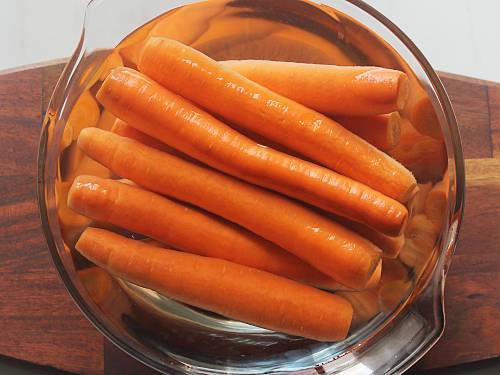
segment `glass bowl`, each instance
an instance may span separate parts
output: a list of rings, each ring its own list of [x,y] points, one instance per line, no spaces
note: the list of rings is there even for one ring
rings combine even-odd
[[[457,124],[450,102],[441,82],[423,55],[400,30],[379,12],[359,0],[302,1],[298,0],[213,0],[206,2],[150,0],[93,0],[87,6],[83,35],[75,52],[64,70],[55,90],[44,120],[39,149],[38,192],[43,229],[56,267],[67,289],[83,313],[99,331],[118,347],[141,362],[164,373],[206,374],[227,373],[241,374],[280,373],[306,374],[327,373],[365,374],[372,373],[402,373],[422,357],[437,341],[443,332],[445,322],[443,301],[444,283],[461,222],[464,196],[464,163]],[[76,148],[75,141],[79,131],[87,125],[108,129],[114,118],[97,104],[93,96],[104,74],[117,64],[134,65],[139,43],[152,34],[176,38],[201,50],[216,59],[269,59],[344,65],[376,65],[403,70],[409,75],[413,91],[420,95],[405,115],[433,135],[415,143],[425,165],[413,166],[420,183],[428,182],[427,186],[441,184],[444,199],[439,207],[442,224],[428,247],[416,242],[411,231],[405,240],[415,246],[406,246],[397,260],[386,261],[400,264],[405,269],[405,281],[397,280],[382,292],[378,290],[377,310],[361,325],[352,329],[348,338],[340,343],[321,343],[277,333],[228,319],[175,302],[154,292],[112,277],[82,258],[73,248],[76,237],[90,221],[72,212],[64,205],[68,186],[75,174],[84,171],[111,177],[106,169],[86,159]],[[443,155],[438,162],[430,149],[433,144],[442,145]]]

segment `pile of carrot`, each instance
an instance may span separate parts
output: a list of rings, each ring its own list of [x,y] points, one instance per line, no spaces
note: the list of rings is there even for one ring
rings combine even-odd
[[[390,155],[401,138],[401,113],[409,96],[408,78],[403,72],[375,67],[348,67],[264,61],[216,61],[190,47],[170,39],[151,37],[144,45],[138,59],[138,70],[122,67],[115,68],[107,74],[96,96],[98,102],[117,119],[110,132],[89,126],[79,133],[78,146],[86,155],[110,170],[116,179],[84,175],[76,177],[68,193],[68,207],[93,221],[144,235],[162,244],[158,246],[127,238],[106,229],[85,228],[75,247],[83,255],[112,274],[182,302],[252,324],[289,334],[322,341],[339,341],[347,337],[353,318],[353,308],[343,292],[372,290],[378,286],[382,270],[382,258],[396,258],[404,243],[404,232],[418,186],[413,174]]]

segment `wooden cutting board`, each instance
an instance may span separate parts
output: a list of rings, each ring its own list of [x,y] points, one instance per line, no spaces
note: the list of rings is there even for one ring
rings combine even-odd
[[[36,163],[39,135],[43,115],[63,65],[57,63],[0,74],[0,344],[0,355],[6,356],[73,372],[89,374],[141,374],[152,373],[107,342],[86,320],[69,297],[51,261],[40,226],[36,198]],[[442,73],[441,77],[448,91],[456,112],[462,136],[467,168],[467,201],[464,220],[457,249],[446,284],[446,300],[447,324],[444,336],[419,365],[424,368],[438,368],[500,356],[500,219],[500,84],[488,82]]]

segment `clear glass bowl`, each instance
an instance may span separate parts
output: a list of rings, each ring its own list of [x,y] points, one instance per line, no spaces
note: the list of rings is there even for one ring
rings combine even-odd
[[[38,195],[43,228],[55,264],[69,292],[85,316],[114,344],[141,362],[165,373],[207,374],[224,373],[247,374],[259,373],[328,374],[402,373],[421,358],[438,340],[444,329],[443,291],[445,278],[455,246],[462,215],[464,195],[464,164],[459,133],[451,104],[439,79],[423,55],[399,29],[381,14],[360,0],[303,1],[297,0],[215,0],[195,5],[190,1],[93,0],[88,5],[82,39],[57,84],[44,121],[40,142]],[[427,118],[445,143],[447,158],[446,172],[432,177],[433,181],[445,183],[447,200],[442,208],[443,225],[431,248],[408,250],[402,260],[411,276],[411,285],[386,311],[376,314],[367,324],[352,330],[348,338],[341,343],[326,344],[280,334],[231,320],[177,303],[156,293],[114,278],[85,261],[72,248],[75,237],[89,222],[71,212],[64,204],[72,162],[83,158],[74,147],[81,121],[106,128],[112,119],[100,106],[84,105],[86,95],[93,95],[103,73],[116,60],[111,51],[119,44],[123,53],[121,63],[134,66],[134,45],[153,32],[176,37],[218,59],[256,58],[343,64],[376,65],[404,70],[410,76],[413,88],[425,96]],[[103,172],[97,166],[95,174]],[[145,24],[141,31],[133,31]]]

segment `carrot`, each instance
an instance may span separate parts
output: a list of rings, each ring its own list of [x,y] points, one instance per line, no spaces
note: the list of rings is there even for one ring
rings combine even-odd
[[[425,213],[428,218],[435,226],[439,231],[443,224],[443,220],[445,215],[448,204],[449,184],[449,179],[448,174],[445,174],[443,180],[435,184],[428,194],[426,198],[425,205]]]
[[[415,268],[417,275],[421,272],[432,254],[439,236],[440,227],[436,227],[436,225],[423,214],[420,214],[413,217],[410,221],[406,230],[406,239],[405,244],[399,255],[399,259],[408,266]]]
[[[404,234],[394,237],[388,236],[382,233],[364,225],[347,219],[332,215],[330,217],[335,221],[359,234],[373,243],[383,251],[382,256],[385,258],[396,258],[404,244],[405,240]]]
[[[387,153],[400,162],[412,172],[421,183],[432,181],[433,182],[439,180],[442,176],[448,165],[448,159],[444,142],[426,135],[420,133],[407,119],[403,118],[401,124],[401,138],[399,144]]]
[[[242,226],[249,230],[291,252],[324,273],[351,288],[364,288],[378,265],[380,257],[379,249],[371,243],[354,233],[297,203],[275,193],[243,182],[221,173],[198,166],[171,155],[143,145],[135,141],[93,128],[89,128],[82,132],[78,141],[80,148],[91,157],[107,166],[117,174],[151,190],[197,206]]]
[[[263,146],[242,135],[207,113],[152,81],[140,73],[127,68],[115,70],[105,81],[97,95],[101,103],[118,117],[141,131],[162,141],[190,156],[215,168],[246,181],[274,190],[337,214],[365,224],[390,235],[399,235],[407,217],[407,210],[404,205],[364,185],[323,167]]]
[[[98,123],[97,122],[96,127],[105,130],[110,130],[114,124],[116,117],[108,111],[104,109],[101,113]]]
[[[73,183],[68,196],[68,206],[77,212],[94,220],[107,223],[148,236],[181,250],[199,255],[219,258],[262,270],[329,290],[346,289],[344,287],[301,260],[270,242],[256,236],[242,228],[222,220],[212,215],[173,201],[148,191],[116,181],[89,176],[79,176]],[[377,284],[380,278],[379,269],[368,284]]]
[[[155,247],[117,235],[111,232],[94,228],[89,228],[84,231],[76,245],[77,250],[88,259],[107,270],[114,275],[141,286],[155,290],[167,297],[235,319],[266,328],[294,335],[301,336],[321,341],[334,341],[344,339],[347,335],[352,318],[352,307],[346,300],[340,297],[266,272],[218,259],[204,257]]]
[[[256,253],[256,257],[245,263],[245,257],[237,255],[224,254],[219,257],[239,264],[245,265],[299,281],[323,289],[331,291],[355,291],[373,289],[378,285],[381,279],[382,271],[382,262],[380,262],[364,288],[354,289],[345,286],[339,283],[298,259],[298,258],[288,253],[286,258],[294,258],[292,260],[273,255],[272,257],[264,256],[259,263],[258,259],[262,256]],[[159,247],[166,247],[165,243],[149,238],[142,241],[151,245]],[[122,179],[118,182],[132,186],[138,187],[132,180]],[[284,252],[285,250],[278,247],[272,243],[268,242],[277,252]],[[245,230],[238,226],[237,228],[245,232]],[[212,248],[213,254],[218,254]],[[296,265],[297,260],[302,264]],[[263,239],[257,237],[258,241]],[[217,255],[210,255],[216,258]],[[253,233],[251,236],[256,237]]]
[[[371,290],[348,292],[341,292],[336,293],[350,302],[353,308],[352,327],[359,327],[367,323],[380,313],[379,297],[377,289],[371,289]]]
[[[399,143],[401,132],[401,120],[400,115],[396,112],[389,114],[373,116],[347,117],[348,116],[336,117],[334,119],[347,129],[362,138],[382,151],[386,151],[392,149]]]
[[[303,155],[344,175],[367,185],[403,203],[408,199],[416,185],[416,181],[410,172],[393,159],[350,132],[329,118],[285,97],[279,95],[233,71],[195,50],[173,40],[158,38],[151,38],[143,49],[139,65],[139,70],[173,91],[238,125],[261,135]],[[298,90],[299,86],[294,82],[293,87]]]
[[[159,150],[179,157],[189,161],[196,164],[202,164],[197,160],[192,158],[183,153],[152,137],[144,133],[129,125],[121,119],[117,119],[110,130],[115,134],[135,140],[143,144],[148,146]]]
[[[123,61],[118,50],[113,50],[108,56],[99,69],[97,76],[98,76],[101,81],[105,79],[113,69],[120,66],[124,66]]]
[[[95,126],[98,122],[100,117],[100,110],[97,102],[92,94],[86,89],[80,96],[74,105],[68,118],[65,129],[71,129],[72,140],[76,140],[80,132],[83,128]]]
[[[144,133],[129,125],[121,119],[116,119],[111,130],[115,134],[135,140],[143,144],[156,149],[173,154],[179,153],[174,149],[162,142]]]
[[[391,282],[400,280],[404,281],[408,281],[413,279],[413,275],[409,271],[405,265],[398,259],[393,259],[383,258],[383,272],[380,281],[379,286],[382,286]]]
[[[352,229],[373,243],[381,249],[382,249],[384,257],[393,258],[397,257],[405,242],[405,238],[403,234],[395,237],[388,236],[373,229],[365,226],[361,224],[352,222],[351,224],[347,226],[347,227]]]
[[[396,280],[383,285],[381,287],[379,290],[379,301],[382,312],[387,314],[393,311],[408,297],[411,292],[414,285],[412,281]]]
[[[273,259],[279,257],[269,257],[269,259],[263,259],[260,263],[253,260],[246,263],[242,262],[243,257],[237,256],[232,257],[224,254],[224,256],[220,256],[221,259],[225,259],[236,263],[260,269],[265,271],[296,280],[323,289],[333,291],[351,291],[368,290],[377,287],[381,279],[382,273],[382,262],[379,263],[365,287],[360,289],[355,289],[349,288],[324,275],[316,269],[299,260],[302,264],[298,267],[294,265],[298,258],[288,255],[296,259],[290,262],[286,259]],[[148,238],[145,242],[154,246],[165,247],[164,243]],[[137,186],[132,180],[122,179],[118,181],[131,186]],[[277,251],[285,251],[270,243],[272,246],[276,247]],[[256,258],[261,257],[257,253]]]
[[[418,192],[410,203],[410,211],[412,212],[412,216],[424,213],[426,200],[429,193],[433,186],[433,184],[429,182],[428,183],[422,184],[418,184],[419,187]]]
[[[414,82],[412,86],[408,100],[402,113],[413,125],[421,134],[431,137],[439,141],[443,141],[443,136],[439,120],[428,93],[424,90],[418,82]]]
[[[247,78],[280,94],[313,109],[326,114],[334,115],[365,116],[383,114],[403,109],[407,99],[409,88],[407,75],[400,71],[388,69],[371,67],[324,65],[287,62],[252,60],[234,60],[221,62],[221,64],[241,74]]]

